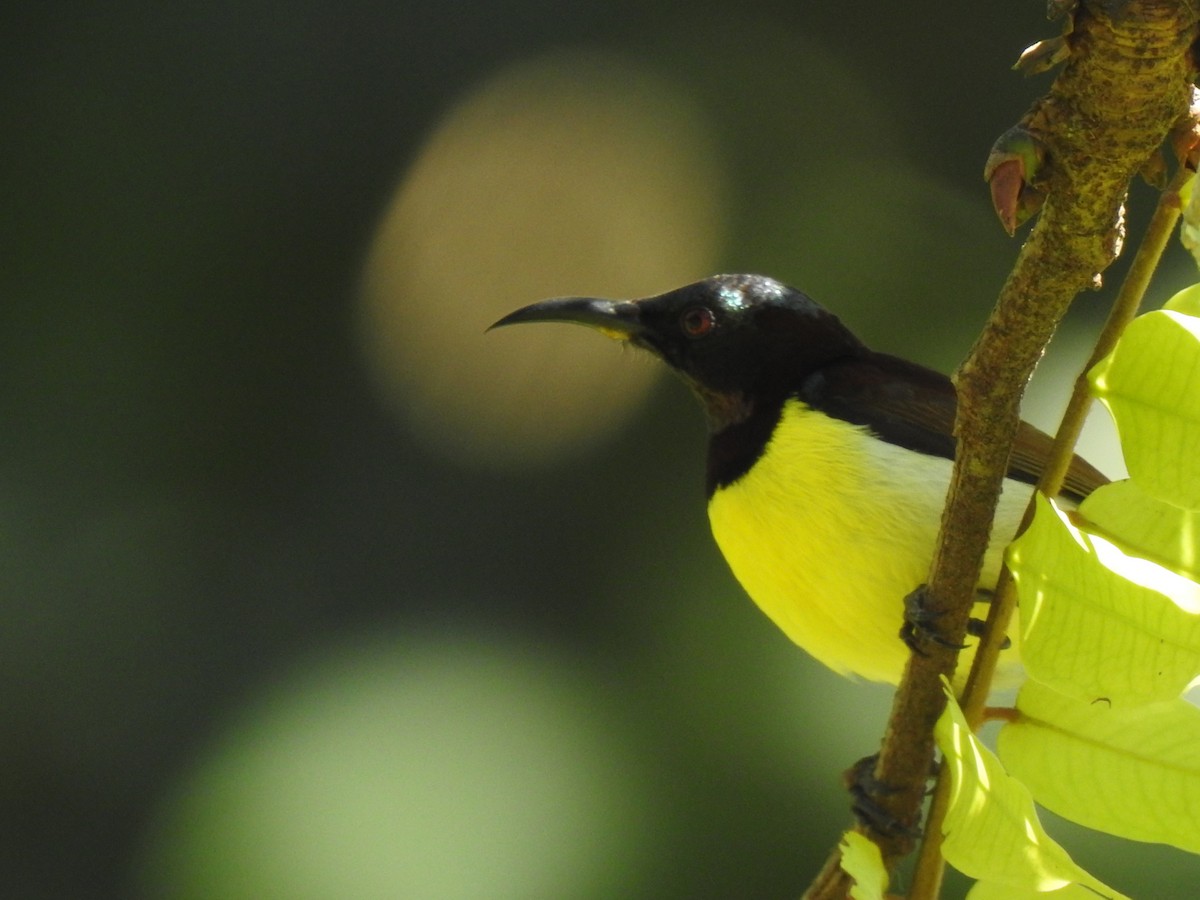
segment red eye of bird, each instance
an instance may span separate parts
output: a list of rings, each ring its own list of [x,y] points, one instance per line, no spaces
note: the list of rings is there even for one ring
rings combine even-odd
[[[680,319],[681,328],[687,336],[694,338],[702,337],[711,331],[715,323],[713,312],[705,307],[693,307],[683,312]]]

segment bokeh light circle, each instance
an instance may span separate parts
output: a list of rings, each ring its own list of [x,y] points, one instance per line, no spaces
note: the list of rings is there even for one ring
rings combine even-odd
[[[624,59],[581,53],[559,53],[504,70],[480,86],[447,114],[403,179],[376,233],[366,266],[360,319],[363,350],[379,390],[414,434],[439,451],[471,464],[504,467],[544,464],[600,439],[628,416],[659,371],[649,362],[621,356],[605,338],[571,326],[530,326],[485,334],[485,328],[509,310],[548,296],[585,295],[626,297],[653,294],[711,274],[719,252],[724,190],[716,152],[697,107],[675,85]]]
[[[149,837],[144,885],[147,897],[319,900],[386,897],[493,898],[616,896],[635,891],[652,853],[653,791],[639,771],[624,728],[605,710],[592,681],[559,659],[530,647],[446,637],[422,640],[375,637],[316,660],[248,708],[179,786]]]

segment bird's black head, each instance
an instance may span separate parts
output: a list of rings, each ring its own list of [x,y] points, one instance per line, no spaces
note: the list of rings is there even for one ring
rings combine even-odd
[[[579,298],[552,299],[522,308],[498,321],[493,327],[532,321],[572,322],[591,326],[611,337],[627,340],[659,356],[688,382],[704,402],[714,430],[744,418],[760,399],[777,400],[795,391],[811,373],[830,362],[862,353],[865,347],[838,319],[804,294],[769,278],[752,275],[719,275],[648,299],[622,301]]]

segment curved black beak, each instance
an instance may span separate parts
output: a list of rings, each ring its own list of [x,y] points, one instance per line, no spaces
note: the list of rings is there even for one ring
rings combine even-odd
[[[636,302],[625,300],[609,300],[581,297],[569,297],[544,300],[519,309],[505,316],[488,329],[530,322],[556,322],[581,324],[599,331],[609,337],[620,340],[629,340],[641,334],[644,328],[641,318],[641,312]]]

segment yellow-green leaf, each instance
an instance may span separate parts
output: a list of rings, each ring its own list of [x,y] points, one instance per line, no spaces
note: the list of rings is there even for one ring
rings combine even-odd
[[[1176,293],[1163,305],[1163,309],[1194,316],[1200,316],[1200,284],[1195,284]]]
[[[1200,318],[1172,311],[1155,311],[1139,317],[1130,324],[1114,350],[1088,373],[1093,393],[1106,405],[1116,422],[1129,474],[1149,494],[1167,502],[1190,508],[1200,507],[1200,420],[1200,330]]]
[[[1027,786],[1038,803],[1070,820],[1125,838],[1169,844],[1193,852],[1200,852],[1200,710],[1181,699],[1124,709],[1100,701],[1086,703],[1062,695],[1033,681],[1025,683],[1018,697],[1019,720],[1004,726],[998,738],[998,753],[1009,772]]]
[[[851,831],[846,831],[839,847],[841,854],[841,868],[854,879],[855,885],[851,888],[850,895],[854,900],[880,900],[884,897],[889,879],[878,846],[861,834]]]
[[[1053,891],[1043,892],[1032,889],[1022,889],[999,883],[981,881],[976,883],[968,893],[965,900],[1107,900],[1111,897],[1120,895],[1100,894],[1091,888],[1078,884],[1070,884]]]
[[[1033,524],[1009,549],[1008,562],[1017,585],[1021,612],[1021,657],[1030,676],[1084,702],[1103,697],[1116,706],[1177,698],[1200,670],[1200,587],[1195,582],[1126,552],[1107,539],[1075,527],[1051,502],[1039,496]]]
[[[1131,479],[1103,486],[1084,500],[1079,509],[1089,526],[1117,543],[1126,552],[1155,562],[1194,581],[1200,579],[1200,510],[1185,509],[1156,499],[1145,492]]]
[[[935,727],[936,739],[952,777],[951,801],[943,826],[944,837],[943,854],[948,863],[971,877],[1010,888],[1015,892],[991,896],[1024,896],[1018,891],[1052,892],[1073,883],[1086,886],[1106,897],[1122,897],[1074,863],[1064,849],[1046,834],[1037,817],[1032,798],[1025,786],[1005,772],[998,759],[972,734],[959,707],[947,689],[948,705]]]

